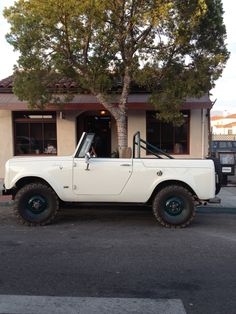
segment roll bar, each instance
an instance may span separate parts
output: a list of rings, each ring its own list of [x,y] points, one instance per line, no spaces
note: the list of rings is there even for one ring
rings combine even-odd
[[[141,154],[141,149],[144,149],[145,151],[150,153],[158,158],[162,159],[164,157],[160,156],[163,155],[168,158],[170,159],[174,159],[174,157],[173,157],[167,153],[151,144],[144,140],[140,138],[140,133],[139,131],[135,133],[133,137],[133,158],[140,158]],[[145,145],[142,145],[143,144]]]

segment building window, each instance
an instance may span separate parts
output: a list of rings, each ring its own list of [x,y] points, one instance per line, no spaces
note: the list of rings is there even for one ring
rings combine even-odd
[[[56,154],[57,152],[56,120],[56,112],[13,112],[14,132],[14,151],[15,155],[19,155],[48,154]]]
[[[157,112],[153,111],[147,111],[146,115],[147,141],[151,144],[163,150],[168,153],[175,154],[189,154],[189,136],[190,116],[190,112],[186,110],[182,112],[184,116],[184,124],[179,127],[175,127],[170,123],[166,123],[159,121],[156,117]]]

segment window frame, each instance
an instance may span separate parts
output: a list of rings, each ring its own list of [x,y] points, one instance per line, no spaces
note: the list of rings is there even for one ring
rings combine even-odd
[[[187,117],[185,118],[187,122],[187,148],[185,152],[179,152],[181,153],[174,152],[174,148],[170,153],[169,151],[166,153],[173,155],[190,155],[190,128],[191,110],[186,109],[188,110],[181,110],[182,113],[186,115],[187,113]],[[154,110],[153,110],[150,110],[146,111],[146,138],[147,142],[151,142],[150,141],[148,137],[148,114],[152,114],[150,113],[156,114],[159,112]],[[173,146],[173,148],[175,143],[176,145],[175,138],[175,129],[178,127],[174,127],[172,124],[173,130],[173,137],[172,135]],[[159,121],[160,125],[160,129],[161,127],[161,125],[168,124]],[[165,151],[165,148],[161,147],[157,147],[160,148],[160,149]],[[147,152],[147,153],[145,154],[150,156],[151,154]],[[158,124],[158,120],[157,118],[157,122]],[[160,141],[161,143],[161,138]]]
[[[58,148],[57,129],[57,112],[53,111],[20,111],[14,111],[13,113],[12,111],[13,131],[13,140],[14,140],[13,144],[13,148],[14,156],[42,156],[57,155]],[[35,123],[42,124],[42,137],[43,147],[45,147],[44,143],[48,141],[45,137],[45,124],[55,124],[55,140],[56,144],[55,146],[56,152],[54,153],[41,152],[37,154],[32,152],[28,153],[19,153],[18,154],[16,144],[17,146],[17,133],[16,135],[17,124],[23,124],[27,125],[28,129],[28,135],[29,139],[31,138],[30,133],[30,125],[37,124]],[[30,115],[35,115],[42,116],[42,118],[29,118]],[[52,118],[47,118],[43,116],[50,116],[51,114]],[[25,117],[22,116],[25,115]]]

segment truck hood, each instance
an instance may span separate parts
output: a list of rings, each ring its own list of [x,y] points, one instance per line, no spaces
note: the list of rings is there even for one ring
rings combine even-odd
[[[42,156],[32,157],[16,156],[18,157],[14,157],[8,160],[10,164],[18,163],[22,163],[43,162],[51,162],[55,161],[58,162],[69,161],[73,159],[73,157],[71,156]]]

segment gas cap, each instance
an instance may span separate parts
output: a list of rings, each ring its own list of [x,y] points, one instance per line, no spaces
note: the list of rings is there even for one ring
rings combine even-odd
[[[162,176],[163,174],[164,173],[160,170],[158,171],[157,172],[157,176]]]

